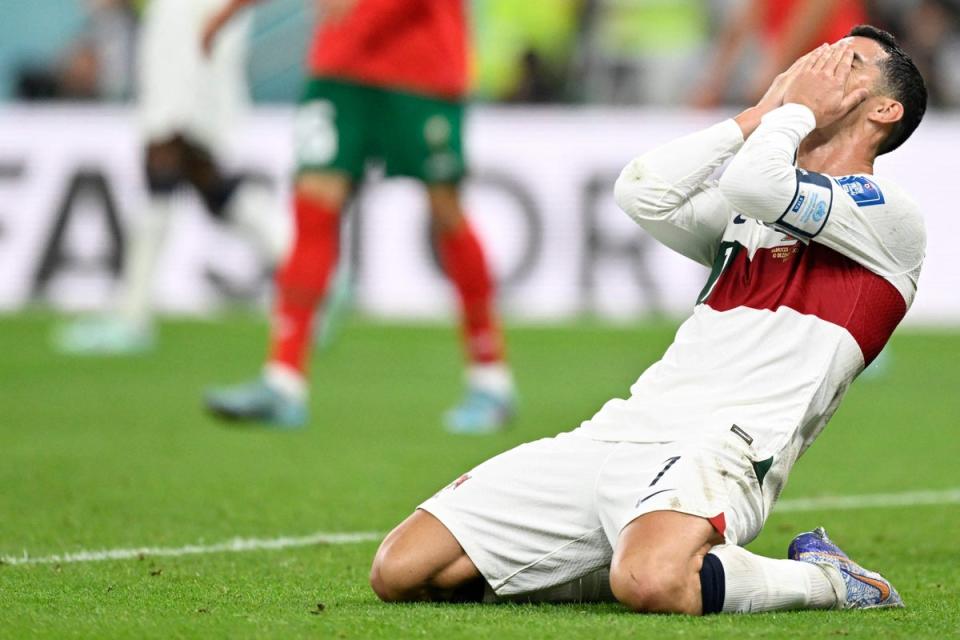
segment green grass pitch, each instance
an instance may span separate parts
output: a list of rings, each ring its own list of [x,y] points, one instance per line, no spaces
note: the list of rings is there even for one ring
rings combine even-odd
[[[159,349],[146,357],[69,359],[48,348],[53,317],[31,314],[0,319],[0,556],[42,556],[84,550],[213,543],[238,536],[267,538],[316,532],[386,531],[426,497],[476,463],[519,442],[573,428],[611,396],[625,394],[629,384],[669,344],[674,326],[514,328],[508,334],[522,396],[522,415],[511,432],[486,438],[453,437],[439,429],[438,416],[460,393],[459,355],[453,328],[353,323],[313,364],[312,425],[296,434],[225,427],[200,413],[200,392],[209,383],[236,381],[258,370],[266,326],[248,317],[231,317],[221,322],[172,322],[163,324]],[[781,558],[792,535],[821,524],[859,561],[888,575],[909,605],[904,611],[810,612],[695,618],[633,615],[614,605],[381,605],[365,582],[376,542],[312,546],[293,549],[63,564],[0,566],[0,637],[197,637],[434,638],[853,637],[876,638],[956,637],[959,632],[960,504],[773,514],[752,550]],[[798,465],[783,499],[950,489],[959,487],[960,334],[904,331],[895,337],[887,373],[857,383],[824,435]]]

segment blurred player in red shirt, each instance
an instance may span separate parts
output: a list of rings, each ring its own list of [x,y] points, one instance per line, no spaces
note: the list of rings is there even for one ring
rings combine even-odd
[[[463,0],[318,0],[321,17],[309,55],[310,74],[296,119],[297,175],[294,200],[296,237],[291,254],[278,275],[270,356],[262,376],[253,382],[208,393],[207,408],[221,417],[295,426],[306,422],[306,364],[311,341],[313,316],[328,287],[338,259],[339,217],[348,199],[362,181],[368,159],[383,160],[387,176],[406,176],[420,180],[426,187],[443,266],[459,295],[467,357],[467,393],[463,402],[446,415],[447,428],[455,432],[485,432],[497,430],[512,417],[515,402],[512,377],[504,357],[503,338],[494,309],[494,287],[482,248],[462,209],[459,186],[465,172],[461,135],[467,77],[466,15]],[[237,12],[259,0],[233,0],[209,22],[203,44],[211,46],[218,32]]]
[[[733,73],[747,43],[751,37],[758,39],[762,56],[747,88],[746,102],[755,102],[766,90],[776,75],[784,70],[802,54],[825,42],[834,42],[845,36],[854,26],[868,22],[863,0],[747,0],[736,10],[731,13],[730,19],[717,37],[718,47],[701,85],[693,99],[695,106],[712,107],[722,103],[728,92]]]

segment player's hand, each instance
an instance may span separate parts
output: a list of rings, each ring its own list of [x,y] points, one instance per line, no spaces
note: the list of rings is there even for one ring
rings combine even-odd
[[[826,43],[798,58],[788,69],[776,75],[769,87],[759,100],[755,107],[764,114],[783,105],[786,91],[798,71],[813,58],[820,55],[824,51],[830,47]]]
[[[201,33],[201,48],[204,55],[210,57],[216,37],[225,24],[229,21],[233,14],[228,3],[226,7],[212,15],[203,26]]]
[[[847,114],[869,97],[869,90],[862,88],[847,92],[846,85],[851,72],[854,55],[852,44],[842,40],[828,47],[817,49],[812,56],[807,57],[788,81],[783,97],[783,103],[798,103],[809,107],[814,114],[817,128],[825,127],[835,122]]]
[[[755,106],[749,108],[737,116],[735,120],[740,127],[745,140],[758,127],[763,116],[784,104],[784,98],[786,91],[795,75],[813,57],[817,56],[829,46],[824,44],[799,58],[786,70],[776,76],[771,84]]]

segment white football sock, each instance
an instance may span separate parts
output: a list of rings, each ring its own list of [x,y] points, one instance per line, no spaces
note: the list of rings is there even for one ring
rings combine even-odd
[[[839,594],[826,573],[829,568],[809,563],[783,559],[772,559],[756,555],[736,545],[720,545],[708,552],[719,558],[723,566],[725,579],[725,594],[723,611],[741,613],[801,609],[829,609],[837,606]]]
[[[284,364],[276,362],[270,362],[265,365],[263,372],[263,377],[267,385],[286,396],[299,401],[303,401],[307,398],[308,386],[307,381],[300,372]]]
[[[172,212],[171,196],[151,196],[146,209],[138,220],[133,223],[131,231],[128,236],[128,249],[123,268],[123,284],[117,312],[123,320],[137,327],[147,328],[151,322],[152,292],[158,259],[170,225]]]
[[[491,393],[497,396],[505,396],[512,395],[514,391],[513,377],[510,368],[503,362],[475,364],[469,366],[466,373],[467,383],[470,387]]]
[[[227,217],[253,244],[264,263],[274,266],[281,262],[289,250],[293,231],[291,221],[278,206],[276,194],[273,190],[262,184],[250,181],[243,181],[230,198],[227,210]]]

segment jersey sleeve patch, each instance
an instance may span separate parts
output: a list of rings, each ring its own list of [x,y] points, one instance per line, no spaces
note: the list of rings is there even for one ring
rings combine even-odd
[[[791,203],[773,226],[797,238],[809,240],[817,236],[826,224],[832,208],[833,192],[831,181],[827,176],[820,174],[797,169],[797,190]]]
[[[865,176],[853,175],[838,178],[837,182],[854,201],[858,206],[862,207],[878,205],[886,203],[882,192],[877,184]]]

